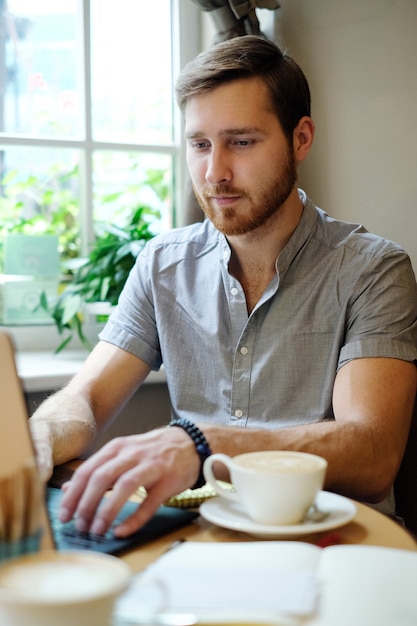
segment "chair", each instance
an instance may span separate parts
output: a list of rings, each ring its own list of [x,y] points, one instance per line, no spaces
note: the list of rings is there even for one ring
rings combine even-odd
[[[403,518],[406,527],[417,539],[417,398],[414,405],[413,416],[410,431],[406,448],[401,464],[400,468],[394,483],[394,491],[396,502],[396,508],[398,515]]]

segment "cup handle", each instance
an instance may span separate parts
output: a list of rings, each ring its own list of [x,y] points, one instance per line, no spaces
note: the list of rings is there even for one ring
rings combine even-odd
[[[140,625],[147,626],[158,623],[158,615],[165,611],[168,599],[168,589],[165,583],[159,578],[145,572],[133,578],[130,587],[126,590],[119,603],[116,609],[116,623],[121,626],[127,626]]]
[[[207,483],[211,485],[217,494],[229,500],[237,502],[239,498],[236,492],[224,488],[215,477],[213,473],[213,464],[216,462],[224,464],[230,472],[231,468],[231,457],[222,453],[217,453],[209,456],[204,463],[203,468],[203,472]]]

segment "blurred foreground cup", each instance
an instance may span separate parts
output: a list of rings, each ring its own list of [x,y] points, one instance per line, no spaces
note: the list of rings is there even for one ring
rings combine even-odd
[[[0,565],[0,626],[111,626],[115,601],[122,592],[126,590],[130,581],[131,571],[127,564],[116,557],[105,554],[80,551],[70,551],[64,552],[45,551],[12,559]]]

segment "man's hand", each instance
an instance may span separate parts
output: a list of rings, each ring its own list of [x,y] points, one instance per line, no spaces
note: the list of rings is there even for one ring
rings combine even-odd
[[[117,438],[112,440],[82,464],[75,472],[70,481],[66,483],[59,516],[61,521],[66,522],[75,516],[77,529],[82,532],[89,531],[96,534],[104,534],[113,522],[122,506],[138,487],[145,487],[148,496],[138,507],[137,511],[115,529],[115,535],[122,537],[133,533],[149,520],[163,502],[194,484],[200,469],[198,456],[191,438],[179,428],[162,428],[143,434]],[[103,495],[111,489],[110,494],[102,504]]]
[[[81,393],[69,393],[65,388],[50,396],[43,402],[29,419],[29,425],[36,454],[40,473],[45,482],[50,479],[55,465],[60,465],[68,461],[79,458],[93,443],[97,434],[97,426],[90,406]]]
[[[40,421],[29,420],[31,435],[35,450],[37,463],[40,477],[46,483],[52,475],[54,466],[50,428],[46,424]]]

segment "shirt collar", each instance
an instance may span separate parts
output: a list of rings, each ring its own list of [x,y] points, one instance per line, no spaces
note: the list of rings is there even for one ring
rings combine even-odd
[[[317,213],[315,207],[303,190],[299,189],[298,192],[303,205],[303,211],[299,222],[297,226],[286,245],[279,255],[275,263],[277,274],[282,278],[290,266],[296,256],[301,249],[310,238],[316,227],[317,217]]]

